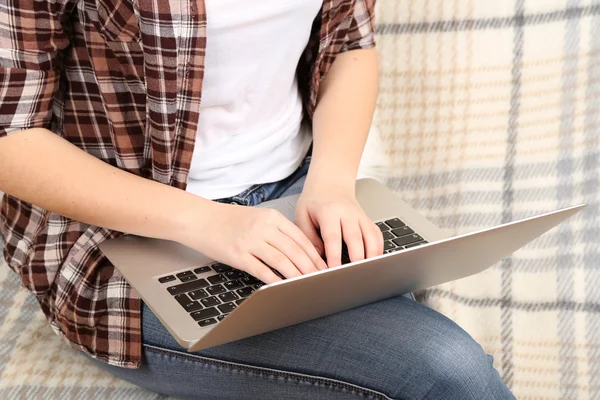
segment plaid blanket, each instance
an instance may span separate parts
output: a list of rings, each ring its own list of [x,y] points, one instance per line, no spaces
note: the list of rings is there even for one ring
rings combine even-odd
[[[496,366],[519,399],[600,399],[600,247],[596,242],[600,234],[600,137],[596,131],[600,123],[600,0],[463,0],[378,0],[378,24],[381,77],[380,99],[375,125],[382,142],[370,140],[361,173],[378,177],[434,222],[454,235],[581,202],[590,204],[586,210],[482,274],[427,290],[420,299],[453,319],[474,336],[495,359]],[[160,397],[120,381],[103,372],[54,336],[34,301],[6,266],[0,266],[0,398],[87,398],[144,399]]]
[[[379,24],[382,77],[377,122],[392,163],[387,183],[436,224],[454,234],[461,233],[582,202],[590,204],[583,212],[480,275],[434,288],[421,295],[423,301],[450,317],[474,336],[494,358],[500,373],[519,399],[600,399],[600,204],[600,1],[511,0],[507,1],[420,1],[396,0],[380,4]]]

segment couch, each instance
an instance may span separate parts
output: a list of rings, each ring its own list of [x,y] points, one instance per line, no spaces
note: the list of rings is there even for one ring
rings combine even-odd
[[[476,338],[495,359],[495,366],[519,399],[600,399],[600,149],[600,0],[463,0],[378,0],[377,23],[381,73],[380,94],[373,132],[360,173],[377,177],[435,223],[454,235],[582,202],[588,203],[586,210],[483,273],[419,293],[419,299],[453,319]],[[97,368],[52,333],[31,295],[19,286],[16,276],[5,266],[0,267],[0,398],[156,398],[161,397],[119,381]]]

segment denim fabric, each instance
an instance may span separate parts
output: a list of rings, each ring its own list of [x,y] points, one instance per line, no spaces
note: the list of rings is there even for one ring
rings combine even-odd
[[[236,204],[248,206],[253,206],[265,201],[271,200],[300,193],[302,189],[310,164],[311,156],[309,152],[295,172],[283,180],[277,182],[254,185],[237,195],[227,198],[215,200],[219,202]]]
[[[397,297],[195,353],[188,353],[178,345],[164,327],[145,305],[142,310],[143,350],[143,366],[137,370],[114,367],[95,361],[100,366],[118,377],[155,392],[188,399],[350,399],[358,398],[383,399],[514,399],[492,364],[493,361],[469,335],[449,319],[422,304],[404,297]]]
[[[174,339],[146,305],[142,309],[143,365],[138,369],[124,369],[91,360],[102,368],[123,379],[158,393],[189,399],[320,399],[326,400],[363,398],[374,399],[514,399],[493,366],[493,359],[460,327],[439,313],[415,301],[407,294],[293,326],[194,353],[188,353]],[[281,182],[254,186],[237,196],[219,201],[250,205],[282,196],[297,194],[301,191],[310,161],[309,156],[293,175]],[[295,310],[291,303],[290,312]]]

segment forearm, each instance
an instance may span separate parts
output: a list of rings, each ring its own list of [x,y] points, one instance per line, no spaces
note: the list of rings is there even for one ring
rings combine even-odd
[[[377,53],[375,49],[349,51],[339,55],[321,84],[316,108],[313,118],[313,131],[314,143],[312,160],[307,182],[327,181],[328,183],[335,182],[353,188],[362,154],[371,125],[377,97],[378,75]]]
[[[0,189],[23,200],[78,221],[119,231],[163,239],[178,240],[186,216],[193,212],[207,211],[215,203],[174,188],[123,171],[97,159],[46,129],[31,129],[0,139]]]

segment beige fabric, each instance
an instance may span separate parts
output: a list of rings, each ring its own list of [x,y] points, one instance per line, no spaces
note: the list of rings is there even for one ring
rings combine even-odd
[[[496,366],[519,399],[600,399],[600,257],[598,253],[600,182],[600,1],[529,0],[525,1],[452,0],[422,1],[395,0],[380,2],[377,14],[382,77],[378,111],[376,121],[392,165],[387,183],[426,216],[451,233],[465,232],[583,201],[591,204],[584,212],[516,253],[512,258],[479,275],[436,288],[425,295],[425,302],[450,317],[474,336],[495,359]]]

